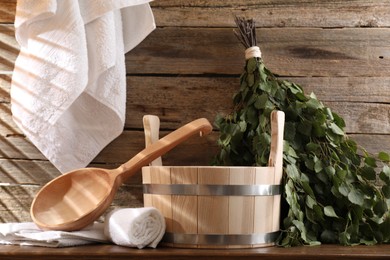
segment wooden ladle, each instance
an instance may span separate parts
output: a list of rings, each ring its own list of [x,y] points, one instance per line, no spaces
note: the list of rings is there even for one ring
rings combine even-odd
[[[33,201],[30,211],[33,221],[41,228],[45,230],[57,230],[70,231],[82,229],[101,216],[110,205],[114,197],[117,190],[124,180],[135,174],[140,168],[147,165],[152,161],[167,152],[180,143],[196,133],[203,135],[210,133],[213,128],[207,119],[201,118],[191,122],[170,133],[161,139],[147,147],[127,162],[123,164],[116,169],[86,168],[75,170],[60,176],[47,183],[37,194]]]

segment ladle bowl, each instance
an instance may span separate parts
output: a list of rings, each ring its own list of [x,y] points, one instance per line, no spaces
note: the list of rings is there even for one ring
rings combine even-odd
[[[41,228],[45,230],[57,230],[70,231],[82,229],[90,224],[102,215],[111,204],[115,196],[116,192],[124,180],[135,174],[140,168],[148,164],[191,136],[196,133],[203,135],[210,133],[213,129],[207,119],[202,118],[193,121],[172,132],[156,142],[150,145],[128,161],[117,168],[109,170],[100,168],[84,168],[72,171],[58,177],[49,182],[38,192],[33,201],[30,211],[33,221]]]

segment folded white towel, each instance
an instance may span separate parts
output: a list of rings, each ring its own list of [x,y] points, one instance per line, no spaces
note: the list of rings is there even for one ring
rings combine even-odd
[[[25,222],[23,223],[4,223],[0,224],[0,244],[15,245],[31,246],[54,247],[63,247],[76,246],[97,243],[111,243],[105,236],[103,232],[104,228],[104,223],[95,223],[81,230],[69,232],[59,231],[44,231],[40,229],[32,222]]]
[[[114,210],[108,214],[106,218],[104,231],[107,237],[114,243],[122,246],[143,248],[147,246],[150,247],[155,248],[161,240],[165,232],[165,226],[166,228],[165,220],[161,213],[156,208],[150,207],[146,207],[144,208],[130,208]]]
[[[126,85],[124,53],[135,47],[155,28],[154,18],[149,4],[150,0],[80,0],[76,1],[42,0],[38,1],[18,0],[15,21],[15,30],[16,38],[21,48],[20,53],[15,63],[11,88],[11,98],[13,118],[18,126],[39,150],[63,173],[78,168],[85,167],[103,148],[123,131],[125,117]]]

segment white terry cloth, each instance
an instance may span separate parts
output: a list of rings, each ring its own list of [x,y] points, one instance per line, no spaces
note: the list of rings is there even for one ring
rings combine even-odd
[[[146,207],[142,208],[127,208],[113,210],[106,216],[104,232],[109,239],[115,244],[128,247],[137,247],[140,249],[146,247],[156,248],[158,244],[161,240],[165,232],[166,225],[165,220],[160,211],[153,207]]]
[[[33,246],[52,247],[63,247],[76,246],[97,243],[111,243],[104,235],[104,224],[96,222],[81,230],[69,232],[61,231],[43,231],[32,222],[24,222],[22,223],[4,223],[0,224],[0,244],[11,245]]]
[[[84,167],[110,142],[118,136],[123,130],[125,118],[126,86],[124,54],[140,43],[155,27],[154,17],[149,4],[150,0],[80,0],[76,1],[46,0],[35,1],[27,0],[18,0],[15,19],[15,35],[21,49],[15,64],[11,88],[11,101],[13,118],[17,125],[40,151],[62,172]]]

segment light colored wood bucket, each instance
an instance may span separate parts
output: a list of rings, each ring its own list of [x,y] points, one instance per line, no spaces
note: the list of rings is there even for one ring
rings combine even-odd
[[[166,220],[166,232],[161,244],[172,247],[195,248],[240,248],[263,247],[274,245],[279,233],[281,187],[280,186],[282,177],[284,112],[276,111],[271,114],[271,149],[268,167],[228,167],[206,166],[150,166],[142,168],[142,174],[144,190],[144,206],[151,206],[157,208],[164,216]]]
[[[277,238],[279,229],[280,201],[280,181],[275,181],[274,167],[188,167],[152,166],[142,168],[144,188],[144,205],[158,208],[166,220],[166,233],[162,241],[165,245],[175,247],[224,248],[245,248],[271,246]]]

